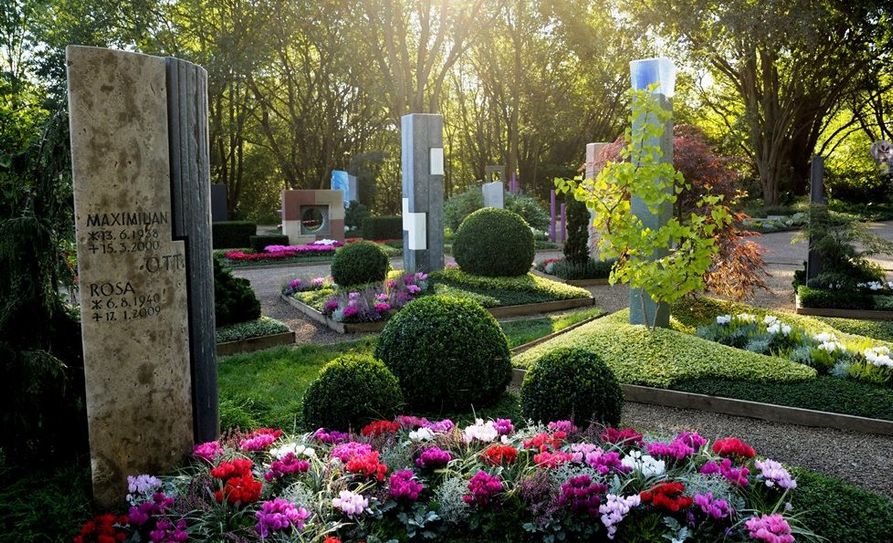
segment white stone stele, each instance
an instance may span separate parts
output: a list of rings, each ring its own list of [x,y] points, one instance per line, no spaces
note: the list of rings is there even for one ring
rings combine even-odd
[[[602,150],[611,143],[606,142],[596,142],[586,144],[585,169],[585,179],[594,179],[598,174],[601,168],[597,168],[595,164]],[[600,232],[593,227],[594,218],[594,212],[590,210],[590,222],[588,228],[588,245],[590,256],[596,260],[600,260],[597,246],[600,237]]]
[[[87,408],[94,497],[104,507],[122,504],[127,491],[127,475],[170,472],[192,451],[193,431],[185,258],[183,241],[172,241],[172,215],[165,58],[90,47],[69,46],[67,52],[71,144]]]
[[[484,207],[490,207],[502,209],[504,208],[504,184],[500,181],[493,181],[495,182],[484,183],[482,187]]]
[[[427,230],[426,213],[415,213],[409,212],[409,198],[402,198],[402,222],[403,230],[407,232],[407,247],[411,250],[427,250]]]
[[[430,148],[429,155],[430,175],[444,175],[444,152],[443,148]]]

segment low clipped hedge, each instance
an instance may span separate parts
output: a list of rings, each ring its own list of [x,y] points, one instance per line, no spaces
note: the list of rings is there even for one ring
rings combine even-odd
[[[289,238],[285,235],[280,235],[253,235],[249,237],[249,247],[253,249],[256,252],[263,252],[266,247],[272,245],[289,245]]]
[[[510,353],[506,337],[495,318],[478,304],[472,301],[436,295],[420,298],[411,302],[389,320],[379,338],[374,354],[396,374],[409,406],[423,408],[464,407],[471,405],[485,405],[497,400],[511,380]]]
[[[628,324],[628,309],[579,327],[572,333],[557,337],[517,356],[512,362],[519,367],[533,367],[537,360],[554,350],[566,347],[576,347],[599,354],[612,370],[620,382],[666,388],[684,380],[712,377],[761,382],[795,382],[815,379],[816,371],[812,368],[782,359],[744,351],[713,342],[676,330],[659,328],[651,331],[643,326]]]
[[[245,248],[250,246],[250,237],[256,235],[257,227],[256,223],[248,221],[221,221],[212,223],[212,245],[213,249]]]
[[[534,238],[529,226],[521,216],[505,209],[483,208],[468,215],[462,222],[455,235],[452,249],[454,258],[462,270],[471,274],[491,277],[512,276],[523,276],[529,272],[535,255]]]
[[[573,420],[576,425],[586,427],[592,422],[615,426],[619,424],[623,402],[623,393],[616,378],[604,361],[597,354],[576,348],[564,348],[551,351],[539,359],[535,365],[526,373],[521,389],[521,403],[523,413],[526,419],[542,422],[557,420]]]
[[[530,273],[514,277],[488,277],[471,274],[455,268],[449,268],[429,274],[436,293],[473,299],[485,307],[493,307],[534,303],[591,297],[589,291],[552,280]]]
[[[388,255],[381,246],[370,241],[358,241],[339,248],[336,252],[331,265],[331,272],[334,282],[341,287],[345,287],[382,281],[386,278],[390,263]]]
[[[260,319],[218,327],[216,330],[216,343],[222,343],[243,340],[258,337],[289,332],[289,327],[280,321],[267,317],[258,318]]]
[[[367,355],[347,354],[339,357],[324,366],[318,378],[310,384],[303,398],[303,423],[310,428],[317,428],[321,427],[340,430],[358,429],[370,421],[380,419],[392,419],[403,405],[403,396],[397,379],[382,362]]]
[[[369,240],[379,240],[402,239],[403,235],[402,217],[398,216],[370,216],[363,219],[362,224],[362,231],[363,237]]]
[[[796,480],[798,485],[791,502],[795,513],[801,515],[800,520],[818,535],[833,543],[865,543],[869,542],[888,543],[893,542],[893,500],[862,489],[839,479],[800,468],[792,468],[791,473]]]
[[[846,290],[817,289],[802,285],[797,288],[797,293],[801,307],[820,308],[849,309],[889,309],[890,304],[881,302],[884,298],[892,298],[888,296],[875,296],[862,292],[857,292]]]
[[[801,382],[771,383],[754,382],[714,378],[706,378],[681,381],[672,385],[673,390],[808,409],[888,420],[893,420],[893,389],[880,385],[820,374],[816,379]]]

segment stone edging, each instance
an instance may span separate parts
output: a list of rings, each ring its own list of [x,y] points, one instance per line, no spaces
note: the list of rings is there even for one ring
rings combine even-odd
[[[735,416],[753,418],[773,422],[814,427],[831,428],[848,431],[893,436],[893,421],[849,415],[728,398],[636,385],[621,384],[626,401],[686,409],[693,409]],[[526,370],[518,368],[513,368],[512,385],[521,385]]]
[[[496,318],[503,318],[552,312],[562,310],[595,305],[595,300],[591,297],[537,303],[497,307],[486,309]],[[327,317],[312,307],[291,297],[280,294],[280,297],[287,303],[291,305],[315,321],[328,327],[339,334],[354,333],[372,333],[381,331],[384,327],[385,321],[366,323],[341,323]]]
[[[269,348],[282,345],[289,345],[295,343],[295,337],[293,331],[279,333],[261,336],[257,336],[239,340],[220,343],[216,343],[216,352],[218,356],[226,356],[239,353],[250,352]]]
[[[799,296],[795,296],[795,312],[800,315],[844,318],[848,319],[888,321],[893,320],[893,311],[860,309],[813,308],[801,306]]]

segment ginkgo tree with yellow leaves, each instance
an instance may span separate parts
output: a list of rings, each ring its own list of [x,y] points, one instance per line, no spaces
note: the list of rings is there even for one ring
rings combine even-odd
[[[633,289],[642,289],[658,307],[647,310],[644,297],[640,297],[642,321],[633,324],[645,324],[652,328],[656,326],[660,304],[669,304],[689,293],[704,288],[704,275],[708,272],[719,249],[716,234],[731,223],[732,216],[721,195],[705,194],[696,204],[697,211],[683,217],[666,212],[689,185],[670,161],[664,161],[660,143],[672,114],[652,89],[631,91],[632,104],[631,125],[626,132],[626,144],[617,161],[607,163],[594,179],[555,179],[557,189],[585,203],[593,215],[593,226],[601,235],[598,241],[598,251],[603,259],[617,258],[610,277],[610,284],[626,283]],[[632,203],[634,198],[647,208],[653,219],[634,212]],[[655,216],[663,219],[654,221]]]

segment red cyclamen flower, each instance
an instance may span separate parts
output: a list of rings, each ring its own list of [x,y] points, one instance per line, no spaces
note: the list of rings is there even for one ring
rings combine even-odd
[[[682,482],[665,482],[658,484],[647,490],[640,493],[640,498],[643,504],[651,503],[655,508],[674,513],[691,506],[693,501],[691,497],[682,495],[686,488]]]
[[[507,465],[512,464],[517,460],[518,452],[514,447],[507,445],[500,445],[496,444],[490,446],[481,453],[482,460],[494,466],[501,465]]]
[[[396,422],[384,420],[378,420],[370,423],[361,429],[361,435],[368,437],[374,437],[380,435],[391,433],[396,433],[400,428],[400,424]]]
[[[755,450],[750,446],[738,439],[733,437],[727,437],[714,442],[712,449],[714,453],[724,457],[734,457],[753,458],[756,454]]]
[[[361,475],[370,478],[375,478],[379,481],[383,481],[388,468],[385,464],[379,462],[379,454],[376,450],[367,453],[354,456],[347,463],[345,468],[348,472]]]

